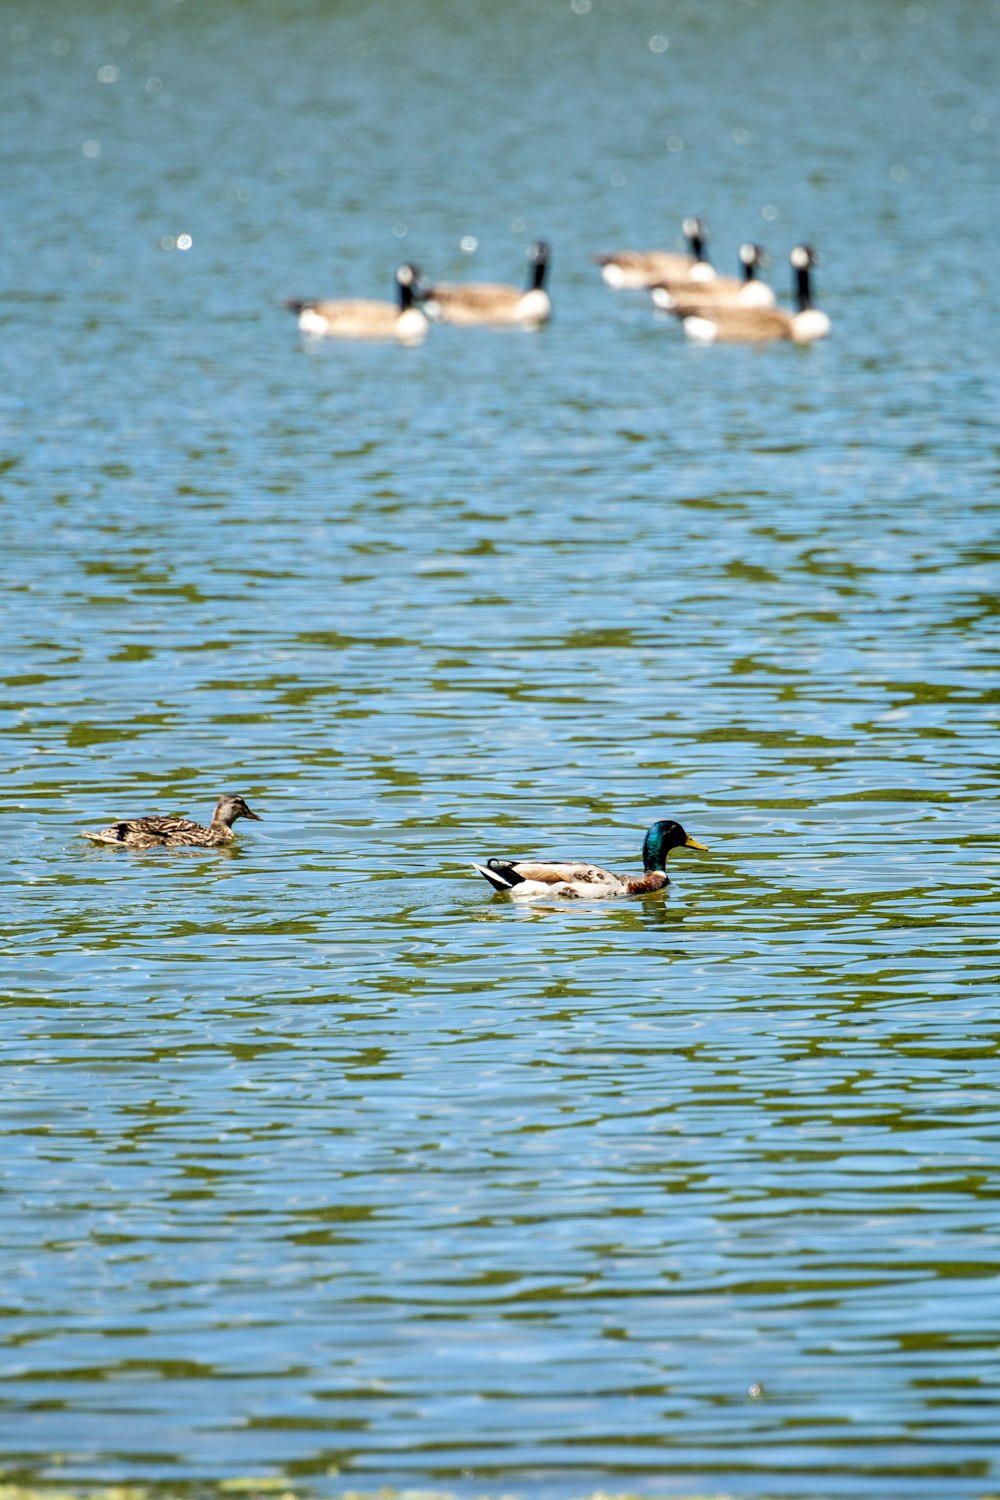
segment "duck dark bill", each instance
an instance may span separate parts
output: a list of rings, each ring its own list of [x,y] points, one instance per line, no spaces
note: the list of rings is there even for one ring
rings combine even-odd
[[[210,825],[202,825],[182,817],[151,815],[135,819],[119,820],[109,827],[98,831],[84,831],[82,836],[94,843],[135,849],[191,847],[218,848],[231,844],[235,836],[232,825],[241,817],[263,822],[260,815],[252,811],[242,796],[230,793],[219,797]]]

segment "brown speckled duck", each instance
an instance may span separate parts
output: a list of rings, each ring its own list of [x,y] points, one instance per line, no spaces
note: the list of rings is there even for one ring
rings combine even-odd
[[[660,820],[653,824],[646,834],[643,847],[644,874],[634,876],[618,874],[583,862],[489,859],[485,866],[473,862],[473,866],[496,891],[508,893],[512,899],[529,900],[545,897],[594,899],[649,894],[660,890],[670,883],[665,871],[665,859],[670,850],[677,847],[688,847],[707,851],[706,847],[691,836],[674,820]]]
[[[181,817],[152,815],[130,820],[121,820],[100,831],[83,831],[82,836],[98,844],[139,849],[158,847],[191,847],[218,848],[227,846],[234,841],[233,823],[240,817],[261,821],[260,816],[251,810],[241,795],[225,794],[218,799],[209,827]]]

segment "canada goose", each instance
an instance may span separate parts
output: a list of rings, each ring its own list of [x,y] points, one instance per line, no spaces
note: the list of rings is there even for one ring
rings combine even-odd
[[[830,332],[830,320],[826,313],[812,306],[809,268],[818,263],[818,256],[811,247],[799,245],[794,248],[790,256],[795,278],[797,309],[794,313],[786,309],[736,306],[714,307],[710,302],[698,302],[694,298],[680,302],[670,310],[683,320],[684,329],[689,338],[698,343],[729,342],[754,342],[784,340],[805,344],[824,337]]]
[[[606,284],[613,289],[646,289],[666,281],[682,279],[701,283],[715,279],[716,273],[706,255],[707,230],[704,221],[697,217],[689,216],[683,220],[682,229],[691,249],[691,254],[662,251],[641,251],[623,250],[594,257]]]
[[[641,876],[617,874],[583,862],[489,859],[485,865],[472,864],[497,892],[506,892],[514,899],[528,900],[546,897],[599,899],[631,895],[646,895],[659,890],[670,883],[664,869],[666,857],[671,849],[684,846],[709,851],[673,820],[659,820],[646,833],[642,851],[644,872]]]
[[[155,815],[119,821],[107,828],[97,831],[83,831],[82,836],[96,843],[138,849],[157,847],[223,847],[234,840],[232,825],[240,816],[259,821],[261,817],[252,811],[240,795],[224,794],[217,802],[210,825],[205,826],[181,817]]]
[[[424,307],[429,316],[436,322],[469,325],[499,324],[504,325],[538,326],[551,316],[551,304],[544,287],[550,256],[550,245],[540,239],[532,245],[528,253],[529,275],[527,287],[523,290],[511,285],[484,282],[442,283],[430,286],[422,293]]]
[[[652,289],[652,299],[655,305],[664,310],[671,310],[677,301],[694,300],[707,302],[716,307],[726,305],[749,307],[769,307],[775,304],[775,292],[765,283],[755,278],[756,269],[766,263],[766,254],[760,246],[745,242],[739,249],[739,258],[743,268],[743,278],[719,276],[707,281],[696,281],[688,277],[678,280],[667,279]]]
[[[396,268],[395,277],[398,293],[397,302],[368,299],[312,300],[287,299],[286,304],[298,317],[298,327],[306,334],[353,339],[396,338],[404,342],[417,342],[427,331],[428,323],[423,311],[413,304],[419,277],[418,268],[408,263]]]

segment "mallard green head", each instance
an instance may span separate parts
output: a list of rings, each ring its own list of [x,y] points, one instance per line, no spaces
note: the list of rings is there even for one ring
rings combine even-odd
[[[680,824],[672,820],[660,820],[653,824],[646,834],[643,847],[643,864],[646,871],[665,870],[666,857],[673,848],[684,846],[707,851],[707,847],[688,834]]]

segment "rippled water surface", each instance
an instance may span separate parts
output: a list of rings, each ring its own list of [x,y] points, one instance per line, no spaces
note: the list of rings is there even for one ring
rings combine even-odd
[[[0,275],[3,803],[7,844],[0,1252],[0,1464],[19,1480],[182,1482],[274,1474],[333,1493],[386,1483],[567,1498],[591,1489],[899,1500],[981,1497],[1000,1487],[998,1403],[998,532],[995,3],[622,0],[362,3],[43,0],[3,6],[5,243]],[[835,326],[822,347],[693,349],[638,296],[606,292],[588,255],[619,243],[671,245],[684,213],[704,213],[723,270],[744,237],[764,242],[779,291],[797,238],[823,251],[816,289]],[[537,234],[552,239],[554,323],[539,335],[436,329],[421,347],[308,347],[281,304],[286,295],[390,294],[393,266],[410,257],[429,275],[517,279]],[[646,901],[517,907],[490,892],[468,863],[491,854],[564,853],[636,870],[644,828],[676,816],[712,853],[674,853],[670,891]],[[87,846],[77,830],[151,810],[202,816],[231,788],[262,813],[229,852],[127,853]]]

